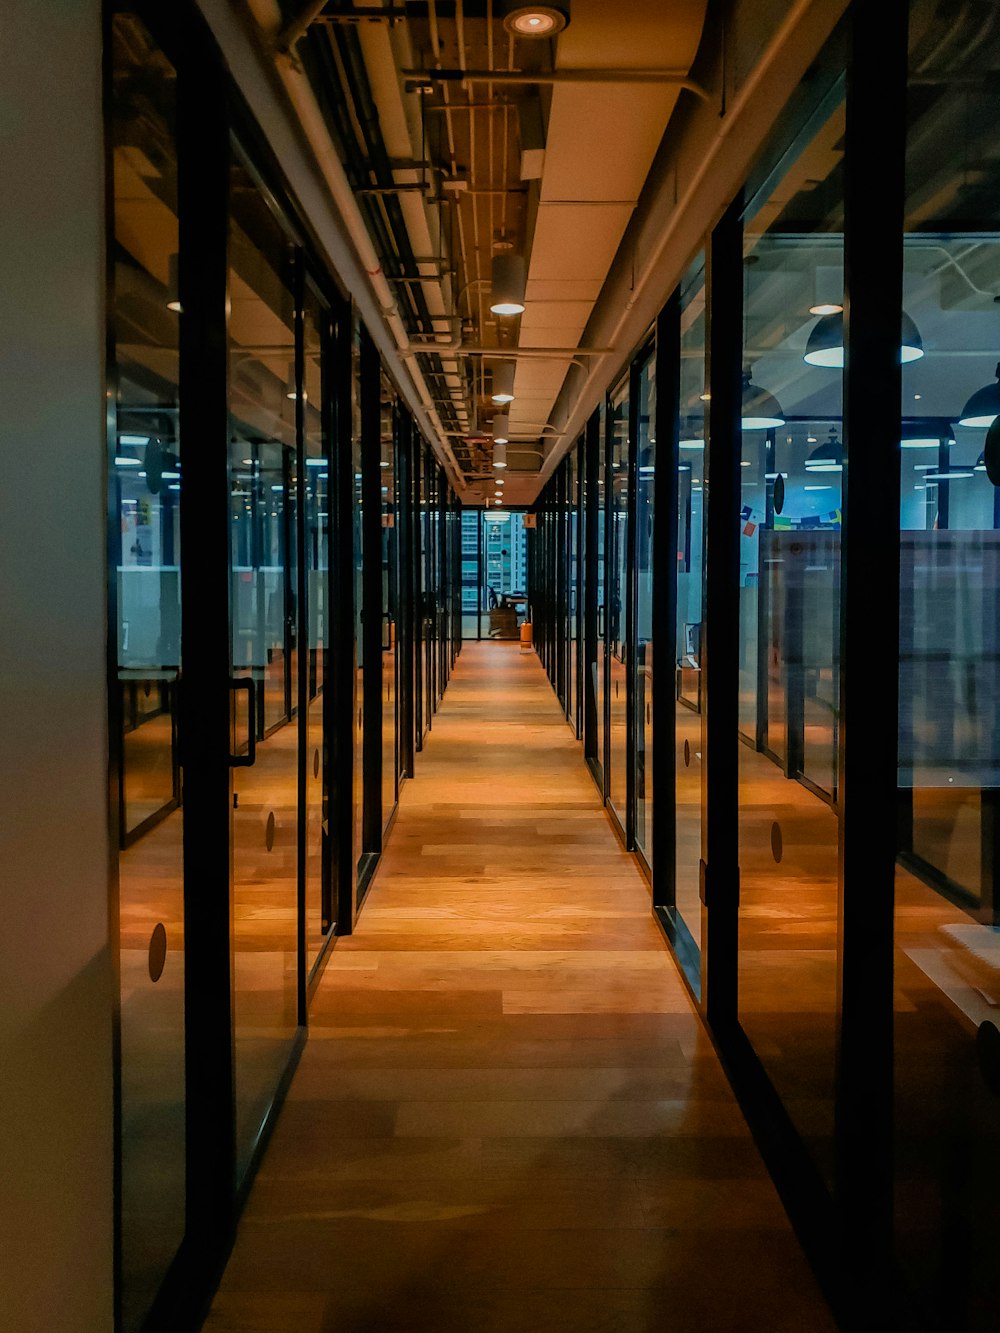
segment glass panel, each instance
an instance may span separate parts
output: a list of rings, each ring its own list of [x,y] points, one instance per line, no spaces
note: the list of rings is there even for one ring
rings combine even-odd
[[[627,384],[612,398],[610,420],[610,482],[611,490],[609,582],[608,599],[610,750],[608,784],[609,799],[623,827],[626,819],[627,763],[627,723],[626,645],[628,584],[627,570],[628,550],[628,481],[631,453],[629,434],[629,398]]]
[[[578,639],[578,618],[580,602],[580,587],[578,517],[581,498],[580,451],[575,446],[569,457],[568,468],[569,477],[567,507],[568,533],[568,589],[567,604],[569,651],[569,685],[568,694],[570,719],[575,729],[577,725],[579,684]]]
[[[836,658],[839,641],[843,342],[840,309],[843,303],[842,176],[843,103],[839,101],[811,136],[789,145],[782,158],[786,174],[755,199],[744,224],[745,290],[740,607],[739,848],[741,879],[739,938],[739,1017],[793,1121],[829,1181],[831,1177],[837,1007],[838,817],[830,802],[836,787],[830,766],[819,766],[828,790],[818,793],[805,775],[805,699],[816,700],[809,715],[814,738],[832,764]],[[838,308],[832,315],[816,314],[826,305]],[[820,74],[833,85],[837,70]]]
[[[380,467],[381,480],[382,660],[382,814],[383,826],[388,822],[396,806],[398,765],[397,758],[398,717],[397,700],[397,570],[395,405],[390,385],[383,379]]]
[[[329,335],[329,314],[311,288],[306,288],[303,313],[304,447],[306,471],[305,510],[304,519],[307,580],[308,674],[306,793],[306,911],[307,969],[315,962],[323,940],[332,923],[329,882],[330,861],[326,759],[323,718],[330,618],[327,603],[329,551],[329,449],[323,405],[325,352]]]
[[[640,367],[638,381],[638,411],[636,505],[636,639],[635,662],[636,757],[635,785],[636,797],[635,838],[648,863],[652,866],[653,852],[652,826],[653,814],[653,678],[652,673],[653,587],[654,464],[656,445],[655,432],[655,358],[650,358]]]
[[[294,603],[297,514],[295,504],[296,378],[292,252],[287,237],[249,172],[237,160],[232,169],[229,286],[230,457],[233,675],[255,681],[256,716],[248,717],[245,692],[234,692],[234,746],[244,745],[249,725],[258,735],[255,765],[234,769],[234,897],[233,920],[237,1156],[238,1179],[243,1176],[290,1054],[297,1023],[297,909],[298,727],[291,717],[297,697]]]
[[[181,668],[178,422],[177,203],[174,72],[137,19],[120,13],[112,18],[113,104],[111,124],[114,201],[114,302],[112,314],[117,372],[117,442],[110,461],[111,502],[120,520],[111,542],[117,600],[118,687],[122,706],[119,889],[121,1048],[120,1120],[122,1329],[139,1329],[183,1237],[185,1225],[185,1123],[183,817],[180,809],[175,717]]]
[[[958,42],[952,20],[927,0],[911,0],[904,270],[904,351],[901,466],[899,799],[900,861],[896,875],[895,1030],[896,1226],[899,1263],[928,1326],[976,1331],[996,1328],[996,1257],[1000,1236],[1000,1155],[997,1151],[996,1048],[997,1043],[1000,809],[1000,492],[990,482],[983,455],[999,408],[997,299],[1000,295],[1000,168],[997,157],[996,72],[1000,65],[1000,19],[992,11],[971,42]]]
[[[707,394],[706,389],[705,256],[701,251],[692,262],[682,280],[680,296],[680,321],[679,442],[677,460],[678,517],[676,561],[677,596],[676,629],[675,778],[676,795],[674,907],[697,947],[701,945],[700,867],[702,844],[702,816],[703,740],[701,659],[705,597],[704,474]],[[741,610],[746,596],[741,580]],[[745,640],[740,640],[744,652],[748,649]]]
[[[364,620],[364,541],[362,473],[362,422],[360,396],[361,325],[355,320],[352,343],[352,439],[354,603],[354,648],[356,672],[353,795],[353,846],[358,866],[367,850],[364,844],[365,777],[364,773],[365,657],[363,626]]]
[[[593,683],[596,713],[595,755],[602,790],[606,791],[605,761],[607,692],[606,688],[607,656],[607,563],[606,558],[607,486],[606,407],[603,400],[599,408],[597,438],[591,443],[596,452],[593,471],[596,481],[596,489],[590,499],[597,511],[595,566],[596,630],[595,655],[589,666]]]

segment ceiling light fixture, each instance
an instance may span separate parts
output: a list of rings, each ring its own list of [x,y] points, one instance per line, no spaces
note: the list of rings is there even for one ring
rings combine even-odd
[[[843,312],[843,305],[834,303],[821,303],[812,306],[808,309],[810,314],[816,316],[827,316],[837,314]]]
[[[506,445],[508,442],[509,418],[507,413],[499,413],[494,416],[492,424],[492,437],[495,445]]]
[[[506,443],[494,443],[493,450],[493,468],[507,468],[507,454]]]
[[[491,272],[491,293],[490,310],[495,314],[507,316],[521,314],[525,310],[526,262],[523,255],[509,252],[494,255],[492,259]]]
[[[1000,363],[996,369],[996,382],[989,384],[978,390],[969,398],[962,412],[958,424],[966,427],[977,428],[989,428],[1000,414]]]
[[[742,398],[742,429],[747,430],[778,428],[785,424],[785,417],[782,409],[776,398],[767,391],[752,383],[751,370],[744,371]]]
[[[835,472],[839,473],[843,471],[843,450],[834,428],[831,426],[829,439],[820,445],[809,454],[805,460],[805,469],[809,472]]]
[[[809,364],[824,368],[843,368],[845,362],[843,320],[843,311],[822,316],[814,326],[809,335],[803,360]],[[900,360],[904,364],[920,359],[924,354],[921,337],[915,324],[904,310],[901,321],[901,339]]]
[[[493,368],[492,387],[491,397],[493,402],[500,404],[511,403],[514,399],[513,390],[514,386],[515,364],[511,361],[496,362]]]
[[[568,21],[567,15],[560,9],[546,5],[521,6],[510,11],[504,18],[504,28],[514,36],[529,37],[552,37],[564,29]]]

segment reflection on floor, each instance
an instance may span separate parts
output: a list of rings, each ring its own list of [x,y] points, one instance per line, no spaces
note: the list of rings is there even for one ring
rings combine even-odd
[[[124,735],[125,829],[129,834],[147,819],[161,811],[174,798],[173,751],[173,721],[170,712],[162,712],[142,719],[139,725]]]
[[[799,1132],[810,1145],[828,1180],[832,1175],[832,1152],[837,994],[838,883],[838,825],[833,809],[800,783],[786,778],[774,761],[739,742],[740,781],[740,834],[739,1017]]]
[[[697,945],[701,945],[700,863],[702,849],[701,840],[702,716],[678,701],[674,704],[676,720],[676,739],[675,762],[677,811],[675,837],[676,908]]]
[[[647,884],[610,830],[579,752],[537,660],[504,643],[466,644],[413,781],[405,786],[393,835],[354,937],[338,941],[313,1004],[311,1035],[249,1201],[234,1253],[206,1326],[216,1330],[455,1330],[640,1330],[833,1329],[708,1040],[651,916]]]

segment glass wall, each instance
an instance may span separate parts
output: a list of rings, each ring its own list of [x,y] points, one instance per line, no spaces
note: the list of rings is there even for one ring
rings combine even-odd
[[[609,755],[607,780],[608,798],[624,831],[627,819],[627,638],[630,591],[628,576],[629,512],[629,480],[631,456],[629,384],[627,380],[609,401],[608,440],[610,505],[608,524],[608,573],[607,606]]]
[[[581,558],[580,509],[582,492],[581,451],[578,445],[570,453],[567,462],[568,469],[566,507],[567,532],[567,600],[568,678],[568,714],[577,736],[580,728],[580,708],[581,665],[579,657],[582,638],[581,627]]]
[[[398,575],[396,513],[396,407],[394,394],[387,378],[383,375],[382,390],[379,469],[381,474],[381,558],[382,588],[381,622],[382,672],[381,704],[382,716],[382,823],[384,829],[395,812],[399,769],[398,754],[398,701],[397,696],[398,662],[397,631]]]
[[[704,509],[706,414],[706,296],[704,251],[699,253],[688,267],[680,285],[680,340],[678,448],[675,462],[677,498],[675,663],[675,735],[674,739],[675,809],[674,904],[677,916],[697,947],[701,946],[700,864],[702,849],[703,714],[702,661],[705,599],[705,542]]]
[[[178,707],[182,664],[180,633],[180,490],[178,392],[178,245],[175,71],[136,17],[117,14],[111,24],[113,111],[110,127],[114,204],[113,306],[110,313],[117,369],[116,443],[109,452],[110,558],[116,603],[117,695],[109,713],[118,719],[119,818],[118,895],[120,1030],[121,1321],[123,1330],[139,1329],[185,1233],[185,985],[183,835],[177,744]]]
[[[634,655],[635,762],[634,769],[635,808],[635,842],[648,866],[652,867],[653,855],[653,578],[654,574],[653,539],[655,508],[654,476],[656,447],[655,424],[656,393],[655,356],[651,356],[638,367],[636,375],[637,391],[635,481],[635,644]]]
[[[294,257],[290,239],[247,166],[237,158],[231,172],[229,249],[230,513],[232,580],[232,676],[251,688],[235,692],[234,753],[245,747],[248,730],[256,734],[255,762],[234,770],[233,831],[233,969],[237,1152],[237,1177],[246,1171],[287,1065],[298,1024],[297,875],[299,727],[292,719],[299,709],[295,601],[298,541],[296,417],[301,378],[296,362]]]
[[[739,1017],[788,1112],[827,1177],[831,1179],[838,985],[838,818],[833,803],[840,602],[843,352],[843,101],[837,100],[816,127],[784,146],[783,174],[755,196],[744,218],[744,313],[739,598],[740,723],[739,752]],[[807,762],[805,740],[808,733],[814,764]]]
[[[1000,285],[1000,168],[997,157],[996,72],[1000,65],[1000,25],[992,15],[976,42],[958,47],[952,25],[926,0],[911,0],[910,8],[910,77],[905,219],[900,524],[899,763],[900,862],[896,877],[895,1029],[896,1245],[904,1275],[931,1327],[982,1330],[997,1327],[995,1267],[1000,1230],[1000,1130],[997,1116],[998,882],[1000,755],[1000,492],[997,488],[998,345]]]
[[[303,306],[303,385],[301,405],[305,472],[304,542],[306,577],[306,628],[308,636],[305,819],[306,858],[305,862],[306,964],[311,969],[331,926],[328,767],[324,723],[331,615],[328,603],[330,510],[330,442],[327,422],[325,368],[331,340],[330,313],[312,285],[306,285]]]

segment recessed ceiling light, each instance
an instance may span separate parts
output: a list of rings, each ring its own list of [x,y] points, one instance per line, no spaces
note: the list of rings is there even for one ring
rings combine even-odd
[[[816,316],[832,315],[842,312],[843,306],[839,304],[829,303],[823,303],[809,307],[809,314]]]
[[[567,23],[567,16],[559,9],[545,5],[522,6],[509,12],[504,19],[504,28],[515,36],[530,37],[550,37],[563,30]]]

